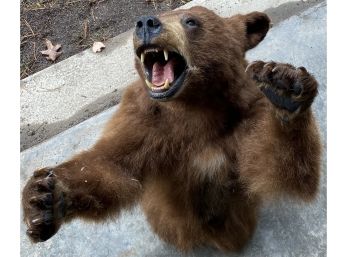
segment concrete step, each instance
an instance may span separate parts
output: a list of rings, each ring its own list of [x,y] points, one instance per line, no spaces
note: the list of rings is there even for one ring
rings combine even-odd
[[[106,50],[101,53],[95,54],[89,49],[49,67],[33,75],[22,80],[20,92],[21,98],[21,150],[31,147],[103,111],[117,104],[125,87],[137,78],[133,63],[132,31],[128,31],[106,42]],[[265,11],[270,14],[274,22],[278,22],[297,12],[317,3],[317,1],[308,1],[294,2],[287,0],[248,1],[244,0],[227,1],[223,0],[194,0],[181,8],[186,8],[195,5],[201,5],[212,9],[222,16],[230,16],[236,13],[245,13],[256,10]]]
[[[315,202],[310,204],[300,204],[288,199],[265,206],[262,210],[256,233],[247,247],[240,254],[226,254],[207,248],[199,248],[185,256],[294,256],[298,257],[319,256],[326,256],[326,3],[322,2],[302,12],[295,14],[281,22],[277,22],[265,39],[257,48],[248,52],[247,59],[252,60],[260,59],[287,62],[300,66],[304,66],[316,77],[320,84],[319,95],[315,100],[313,108],[320,125],[320,129],[325,149],[322,165],[322,177],[319,196]],[[140,209],[136,207],[133,211],[123,212],[119,219],[105,224],[88,224],[80,220],[76,220],[65,226],[51,239],[43,243],[32,245],[25,234],[26,226],[21,221],[21,256],[40,256],[44,257],[55,256],[67,257],[76,256],[163,256],[184,256],[172,247],[165,244],[152,233]],[[74,154],[91,146],[99,136],[103,126],[113,112],[117,111],[117,107],[113,107],[59,134],[44,142],[21,152],[21,188],[35,169],[46,166],[54,165],[68,159]],[[105,56],[92,58],[109,58]]]

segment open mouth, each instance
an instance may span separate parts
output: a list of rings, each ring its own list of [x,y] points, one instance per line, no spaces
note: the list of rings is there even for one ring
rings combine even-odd
[[[138,48],[136,52],[141,61],[144,70],[145,76],[145,80],[146,84],[149,89],[150,96],[156,99],[160,99],[164,100],[175,95],[181,87],[185,78],[187,69],[187,64],[183,56],[175,51],[170,51],[164,48],[156,46],[147,46]]]

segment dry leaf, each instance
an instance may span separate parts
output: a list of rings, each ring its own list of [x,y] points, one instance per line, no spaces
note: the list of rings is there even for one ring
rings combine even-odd
[[[41,54],[46,55],[47,55],[46,59],[49,60],[54,61],[63,53],[57,51],[62,47],[60,46],[62,45],[58,44],[54,46],[50,40],[46,39],[46,42],[47,50],[41,51]]]
[[[103,48],[104,50],[105,46],[102,42],[94,42],[92,49],[92,50],[94,53],[101,52],[102,50]]]

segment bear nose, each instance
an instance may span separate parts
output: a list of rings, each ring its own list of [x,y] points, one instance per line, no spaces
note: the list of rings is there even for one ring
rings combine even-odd
[[[159,19],[153,16],[143,16],[137,21],[136,25],[136,29],[135,27],[137,37],[142,40],[144,44],[149,44],[152,38],[153,38],[159,35],[162,29],[162,25]]]

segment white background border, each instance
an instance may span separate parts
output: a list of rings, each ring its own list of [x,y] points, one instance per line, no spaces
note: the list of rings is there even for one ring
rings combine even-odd
[[[348,40],[348,1],[328,0],[328,92],[328,126],[328,170],[328,257],[348,256],[348,206],[348,166],[348,144],[347,140],[348,126],[348,62],[347,58]],[[7,0],[1,2],[0,27],[0,75],[0,80],[1,142],[0,152],[1,160],[0,171],[2,175],[0,181],[0,231],[1,239],[0,256],[19,256],[20,250],[19,240],[20,198],[19,190],[20,174],[19,148],[20,116],[19,102],[20,50],[20,0]]]

